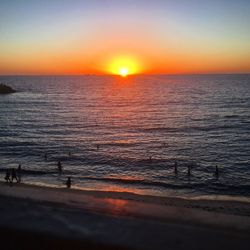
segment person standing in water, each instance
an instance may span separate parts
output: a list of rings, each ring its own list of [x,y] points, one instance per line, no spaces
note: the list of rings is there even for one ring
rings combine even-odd
[[[19,184],[21,181],[21,164],[19,164],[17,171],[17,176]]]
[[[57,164],[58,168],[58,170],[61,174],[62,170],[62,165],[60,161],[59,160]]]
[[[176,161],[174,165],[174,170],[176,176],[178,173],[178,168],[177,163]]]
[[[11,170],[11,183],[12,183],[14,179],[15,179],[18,184],[17,174],[16,176],[16,171],[13,167]]]
[[[217,165],[216,164],[215,171],[215,175],[217,179],[219,176],[219,170]]]
[[[152,161],[152,156],[150,154],[149,159],[150,164]]]
[[[6,182],[10,182],[9,183],[11,182],[10,175],[10,169],[7,169],[5,177]]]
[[[71,182],[72,184],[71,177],[68,177],[66,183],[67,188],[71,188]]]

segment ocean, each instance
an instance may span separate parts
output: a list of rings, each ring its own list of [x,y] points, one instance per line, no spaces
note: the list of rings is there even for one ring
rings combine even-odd
[[[80,189],[132,192],[142,194],[188,197],[218,195],[250,197],[250,75],[147,75],[122,77],[85,75],[86,76],[0,76],[0,81],[16,89],[17,93],[0,96],[0,177],[3,182],[6,168],[16,168],[21,163],[23,171],[22,182],[48,186],[63,187],[67,176],[72,177],[72,187]],[[60,175],[57,171],[57,161],[62,163],[63,171]],[[219,175],[214,174],[216,164],[219,170]],[[173,170],[176,161],[178,173]],[[190,165],[191,175],[187,173]]]

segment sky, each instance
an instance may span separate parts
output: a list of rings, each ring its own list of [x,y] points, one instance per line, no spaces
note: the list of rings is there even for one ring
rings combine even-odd
[[[126,66],[131,73],[148,74],[239,73],[250,73],[250,0],[244,0],[203,0],[88,0],[0,0],[0,75],[19,75],[36,74],[40,75],[57,74],[109,74],[116,73]]]

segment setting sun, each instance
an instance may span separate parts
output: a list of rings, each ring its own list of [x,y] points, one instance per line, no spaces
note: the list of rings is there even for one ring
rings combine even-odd
[[[119,74],[123,77],[125,77],[129,74],[129,70],[126,68],[122,68],[119,70]]]
[[[141,68],[139,65],[138,61],[134,58],[126,56],[127,57],[115,57],[111,60],[107,67],[107,72],[124,77],[128,76],[129,75],[137,74],[137,73],[141,72]]]

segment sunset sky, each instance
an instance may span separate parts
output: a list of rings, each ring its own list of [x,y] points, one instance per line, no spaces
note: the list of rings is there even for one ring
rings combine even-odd
[[[250,73],[250,0],[244,0],[203,0],[88,0],[0,0],[0,74],[90,74],[117,73],[127,67],[131,74],[136,73],[170,74],[175,73]]]

